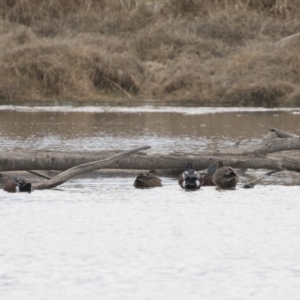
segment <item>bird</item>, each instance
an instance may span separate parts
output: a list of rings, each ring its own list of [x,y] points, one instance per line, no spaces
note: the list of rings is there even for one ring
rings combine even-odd
[[[134,182],[134,187],[137,188],[144,189],[142,188],[147,188],[162,187],[162,183],[160,178],[157,175],[155,170],[150,170],[149,172],[139,173],[136,178]]]
[[[212,180],[215,184],[218,187],[222,189],[232,189],[236,187],[238,180],[239,182],[239,177],[234,169],[230,167],[224,166],[223,162],[222,161],[218,161],[217,165],[217,169],[212,178]]]
[[[13,179],[9,179],[5,184],[4,183],[3,190],[10,193],[21,192],[26,192],[31,193],[33,190],[32,184],[23,179],[17,178]]]
[[[217,163],[213,163],[208,166],[207,173],[200,173],[200,180],[201,186],[215,186],[215,185],[212,180],[213,175],[217,169]]]
[[[178,179],[178,183],[183,189],[196,190],[200,188],[201,187],[200,178],[200,174],[194,170],[192,163],[191,164],[190,162],[186,164],[185,171],[182,173],[180,175]]]

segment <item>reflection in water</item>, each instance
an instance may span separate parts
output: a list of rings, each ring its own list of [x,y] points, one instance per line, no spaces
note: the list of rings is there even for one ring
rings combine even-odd
[[[274,127],[295,133],[300,134],[299,124],[300,114],[289,111],[265,111],[249,112],[238,111],[222,113],[196,114],[186,114],[183,107],[182,113],[174,112],[127,112],[82,112],[66,111],[62,112],[52,111],[29,111],[0,110],[0,134],[3,148],[10,149],[16,148],[35,149],[78,150],[83,149],[89,150],[113,149],[123,149],[147,144],[152,146],[152,151],[194,150],[193,151],[232,146],[235,142],[240,141],[242,145],[248,145],[261,139],[268,131],[269,127]]]

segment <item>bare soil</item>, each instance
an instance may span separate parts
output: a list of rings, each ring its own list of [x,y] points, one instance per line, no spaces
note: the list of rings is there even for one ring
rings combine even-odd
[[[2,0],[0,4],[0,104],[67,104],[80,105],[89,104],[140,105],[149,103],[181,105],[260,106],[274,107],[279,106],[300,106],[300,9],[299,0],[171,0],[167,1],[109,0]]]

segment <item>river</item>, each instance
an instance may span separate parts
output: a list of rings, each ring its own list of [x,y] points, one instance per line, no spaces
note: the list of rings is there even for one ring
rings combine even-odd
[[[284,172],[263,181],[252,189],[241,189],[244,177],[236,190],[219,191],[212,187],[203,187],[197,192],[188,192],[181,190],[175,178],[162,177],[163,187],[149,190],[136,190],[133,186],[134,177],[130,175],[117,177],[101,174],[96,178],[79,178],[71,180],[56,189],[45,191],[35,191],[30,194],[10,194],[0,191],[0,299],[10,300],[115,299],[131,300],[176,299],[298,299],[300,291],[300,214],[299,189],[300,179],[298,175]],[[1,146],[3,150],[22,149],[77,150],[129,149],[149,144],[154,152],[165,152],[187,150],[219,149],[234,145],[238,141],[241,147],[258,143],[271,126],[300,135],[300,109],[198,108],[155,107],[126,108],[118,107],[87,107],[83,108],[61,107],[20,107],[2,106],[0,110],[0,125]],[[251,176],[258,177],[265,171],[250,171]]]

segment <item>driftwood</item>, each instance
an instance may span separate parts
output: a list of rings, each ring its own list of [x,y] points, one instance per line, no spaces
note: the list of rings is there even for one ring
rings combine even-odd
[[[225,165],[241,169],[266,169],[274,171],[288,170],[300,172],[300,158],[299,154],[300,146],[300,137],[272,127],[263,142],[258,146],[250,148],[234,148],[221,151],[189,153],[183,152],[174,152],[167,154],[154,154],[136,153],[136,152],[150,148],[149,146],[139,148],[124,152],[117,151],[87,152],[80,152],[74,153],[58,151],[33,151],[25,152],[21,151],[5,152],[0,153],[0,171],[28,171],[39,176],[48,179],[33,184],[34,189],[48,189],[59,185],[75,176],[101,168],[111,169],[134,170],[147,170],[152,169],[176,171],[178,173],[183,170],[187,162],[192,162],[195,169],[200,170],[206,169],[210,163],[222,160]],[[65,171],[51,178],[37,171],[31,170],[48,170]],[[297,150],[296,155],[289,155]],[[281,151],[287,151],[283,155]]]
[[[253,188],[256,184],[257,183],[263,179],[267,176],[269,176],[275,173],[280,172],[280,170],[275,170],[277,171],[270,171],[265,174],[262,176],[245,184],[243,187],[244,188]]]
[[[212,162],[222,160],[224,164],[236,168],[243,168],[277,170],[287,170],[300,172],[300,156],[283,155],[278,153],[283,151],[300,150],[300,137],[285,132],[274,128],[271,128],[266,141],[257,147],[242,149],[244,148],[235,148],[222,151],[212,152],[200,152],[195,153],[185,152],[174,152],[167,154],[136,154],[111,163],[104,168],[117,169],[131,169],[140,170],[159,169],[182,170],[187,162],[192,162],[197,170],[205,169]],[[31,151],[27,152],[21,151],[0,152],[0,171],[45,170],[53,170],[64,171],[78,165],[105,159],[120,152],[115,151],[91,152],[79,152],[75,153],[58,151]]]
[[[33,184],[33,187],[35,190],[50,189],[59,185],[78,175],[95,170],[101,168],[108,167],[110,166],[122,158],[127,157],[139,151],[149,149],[151,146],[143,146],[145,147],[136,148],[132,150],[126,151],[108,158],[103,160],[100,160],[92,162],[79,165],[59,174],[56,176],[48,180],[45,180],[41,182]]]
[[[43,178],[46,179],[50,179],[52,178],[48,176],[39,172],[35,171],[28,170],[30,171],[27,172]]]

